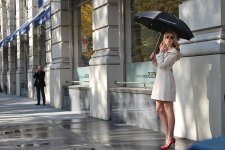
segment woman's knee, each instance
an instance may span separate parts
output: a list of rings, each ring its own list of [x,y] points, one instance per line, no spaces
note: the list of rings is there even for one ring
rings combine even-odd
[[[167,102],[169,103],[165,103],[164,106],[165,111],[169,113],[173,113],[173,103],[171,102]]]
[[[165,112],[165,110],[162,102],[156,102],[156,112],[160,114]]]
[[[157,111],[156,112],[159,114],[164,114],[165,112],[164,108],[159,108],[155,110]]]

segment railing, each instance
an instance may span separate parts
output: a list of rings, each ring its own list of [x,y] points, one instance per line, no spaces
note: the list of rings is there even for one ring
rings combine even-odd
[[[89,81],[72,81],[72,83],[89,83]]]
[[[146,88],[146,85],[149,84],[153,84],[153,83],[139,82],[131,82],[119,81],[115,81],[114,84],[116,85],[123,84],[123,86],[129,84],[143,84],[144,88]]]
[[[124,86],[128,84],[143,84],[143,87],[146,88],[147,86],[145,85],[149,85],[154,84],[152,82],[148,83],[149,82],[131,82],[119,81],[115,81],[114,84],[117,85],[121,85],[122,84]],[[86,83],[82,85],[88,85],[89,86],[90,81],[70,81],[72,82],[66,81],[66,83],[71,83],[73,86],[75,84],[76,85],[80,84],[81,86],[81,83]]]
[[[89,83],[91,82],[87,81],[66,81],[64,82],[68,85],[84,85],[89,86]],[[86,83],[84,84],[81,83]]]

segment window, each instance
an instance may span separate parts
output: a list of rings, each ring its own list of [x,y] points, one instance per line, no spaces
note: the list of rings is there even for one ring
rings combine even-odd
[[[155,10],[161,11],[165,11],[173,14],[178,15],[178,5],[180,2],[180,0],[166,0],[168,1],[160,0],[131,0],[131,27],[131,32],[132,36],[131,43],[132,43],[131,48],[131,62],[142,62],[149,61],[149,56],[150,54],[153,50],[155,46],[156,42],[158,38],[158,32],[153,31],[138,23],[134,22],[134,15],[141,12]]]
[[[128,87],[144,87],[143,83],[146,83],[145,87],[152,87],[153,85],[156,73],[156,68],[150,61],[149,56],[154,49],[158,38],[158,32],[151,30],[147,28],[141,24],[135,22],[134,19],[135,14],[142,12],[147,11],[155,10],[168,12],[173,14],[178,15],[178,6],[181,0],[132,0],[128,1],[125,1],[125,29],[126,51],[126,75],[125,80],[128,82],[136,82],[139,84],[127,84]]]
[[[93,49],[92,38],[92,32],[93,34],[92,27],[92,4],[91,0],[81,0],[80,7],[80,24],[79,29],[80,33],[79,38],[80,50],[78,51],[82,51],[79,53],[81,54],[79,63],[79,67],[89,66],[89,60],[90,60],[93,53],[94,53]]]
[[[72,1],[73,5],[72,9],[73,11],[73,38],[74,60],[74,80],[82,81],[86,81],[85,82],[90,80],[90,72],[89,61],[94,52],[93,50],[92,33],[93,35],[92,26],[92,1],[90,0],[78,0],[76,1]],[[84,83],[79,83],[82,84]]]

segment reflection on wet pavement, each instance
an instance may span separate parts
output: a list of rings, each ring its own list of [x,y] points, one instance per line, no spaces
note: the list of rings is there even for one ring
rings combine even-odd
[[[0,95],[0,150],[159,150],[161,145],[164,143],[164,138],[162,133],[122,124],[115,124],[109,121],[106,121],[68,112],[58,110],[47,105],[41,107],[33,105],[37,102],[13,96],[5,96],[2,100]],[[178,138],[176,144],[175,150],[184,150],[194,143],[193,141]]]
[[[31,122],[27,124],[8,125],[8,126],[0,130],[1,135],[0,144],[0,149],[52,149],[56,150],[60,149],[77,150],[88,150],[92,149],[99,150],[152,150],[158,150],[163,143],[164,139],[163,134],[149,130],[125,125],[121,124],[114,124],[110,122],[92,118],[87,117],[82,119],[50,120],[48,122],[40,120],[38,125]],[[190,146],[194,142],[189,140],[181,139],[177,139],[176,150],[183,150]]]

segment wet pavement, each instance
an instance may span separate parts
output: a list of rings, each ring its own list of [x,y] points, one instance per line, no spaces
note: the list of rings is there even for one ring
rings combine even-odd
[[[82,115],[67,111],[64,111],[50,107],[50,105],[42,105],[36,106],[36,101],[28,98],[7,95],[0,93],[0,149],[3,150],[47,150],[100,150],[159,150],[164,141],[164,137],[162,133],[122,124],[115,124],[110,121],[106,121]],[[194,141],[178,138],[177,139],[175,150],[184,150],[194,143]]]

